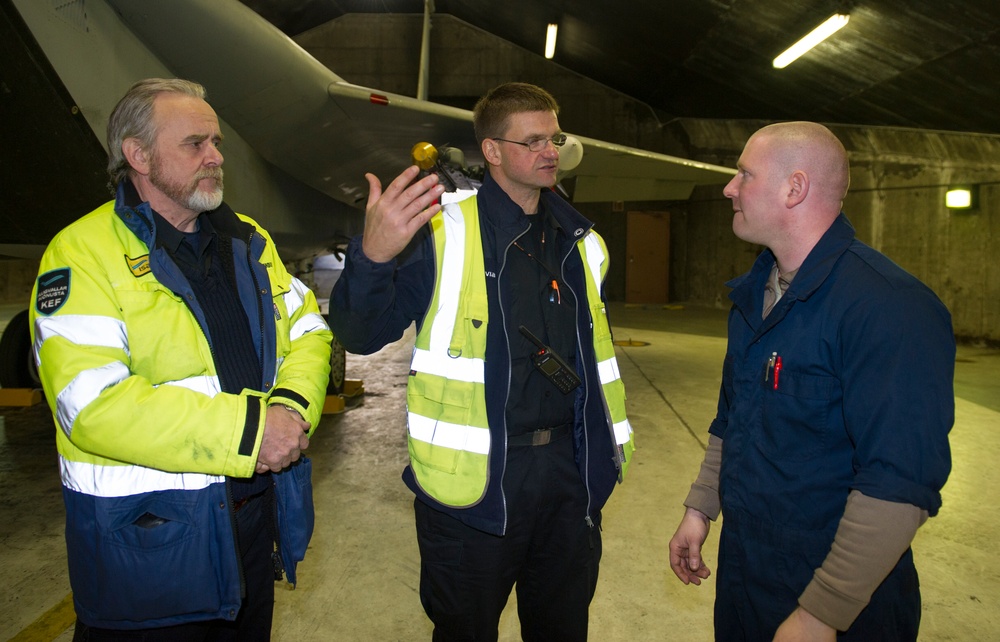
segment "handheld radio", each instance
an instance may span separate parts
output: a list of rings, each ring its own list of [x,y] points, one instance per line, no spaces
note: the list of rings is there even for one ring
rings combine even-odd
[[[569,394],[581,384],[581,380],[569,364],[548,346],[544,344],[522,324],[518,330],[540,349],[533,353],[531,358],[535,367],[564,394]]]

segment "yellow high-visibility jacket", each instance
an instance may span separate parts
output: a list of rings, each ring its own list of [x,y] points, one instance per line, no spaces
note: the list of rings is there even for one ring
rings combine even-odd
[[[126,205],[137,197],[131,184],[120,186],[117,198],[60,231],[46,250],[32,297],[32,337],[41,380],[56,423],[57,446],[67,511],[67,539],[71,581],[78,615],[87,625],[114,628],[161,626],[197,620],[235,617],[240,601],[240,578],[225,477],[250,477],[254,472],[268,404],[292,407],[315,428],[321,415],[329,370],[331,333],[319,311],[313,293],[286,271],[266,230],[224,205],[209,214],[222,251],[232,251],[238,292],[260,355],[263,376],[258,389],[232,394],[222,392],[202,311],[189,284],[163,248],[155,247],[155,226],[148,204]],[[167,523],[144,529],[141,517],[149,512]],[[286,475],[274,474],[276,485]]]

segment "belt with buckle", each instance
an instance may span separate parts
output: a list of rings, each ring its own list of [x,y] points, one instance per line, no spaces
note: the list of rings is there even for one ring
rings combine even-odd
[[[571,422],[560,426],[538,430],[509,437],[508,438],[508,445],[516,447],[521,446],[539,446],[546,445],[570,434],[572,426]]]

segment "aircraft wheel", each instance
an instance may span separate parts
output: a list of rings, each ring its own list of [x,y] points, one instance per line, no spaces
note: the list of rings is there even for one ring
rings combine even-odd
[[[40,386],[31,348],[29,311],[25,310],[13,316],[0,338],[0,387],[7,388],[35,388]]]
[[[338,339],[335,336],[332,341],[331,349],[331,370],[327,393],[329,395],[338,395],[343,392],[346,368],[346,352]]]

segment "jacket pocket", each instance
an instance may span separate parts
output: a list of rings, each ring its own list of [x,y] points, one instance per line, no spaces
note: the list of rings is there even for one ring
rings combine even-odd
[[[594,337],[594,342],[603,341],[612,341],[612,333],[607,315],[606,306],[603,301],[599,301],[590,305],[590,311]]]
[[[206,361],[211,359],[209,349],[196,319],[182,300],[164,287],[155,284],[151,290],[119,290],[117,296],[127,337],[131,370],[149,378],[154,383],[182,380],[193,375],[200,375],[206,372]],[[164,332],[162,328],[170,328],[171,332]]]
[[[763,383],[762,425],[757,437],[757,445],[763,453],[775,461],[807,461],[823,454],[831,442],[831,413],[838,411],[842,394],[839,382],[835,377],[810,375],[784,368],[780,373],[779,387],[775,391],[772,379]]]
[[[98,498],[75,493],[67,497],[67,533],[72,584],[81,618],[92,626],[119,628],[162,625],[195,619],[220,617],[239,604],[237,559],[229,513],[222,499],[221,484],[198,491],[163,491],[128,497]]]
[[[462,458],[471,455],[485,455],[489,449],[488,423],[483,384],[443,378],[428,374],[411,372],[407,393],[408,444],[412,463],[448,474],[454,474],[461,465]]]

